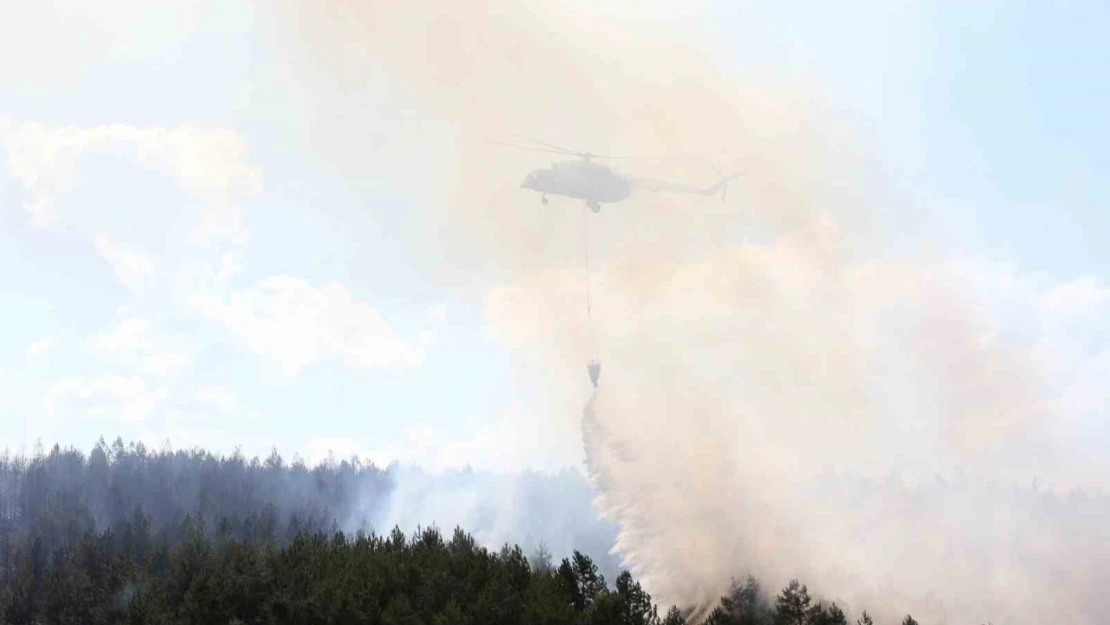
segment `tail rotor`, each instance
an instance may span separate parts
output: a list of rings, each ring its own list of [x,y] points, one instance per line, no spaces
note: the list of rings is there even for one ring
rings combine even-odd
[[[738,172],[729,176],[725,176],[713,163],[707,161],[707,163],[721,179],[717,186],[721,188],[721,199],[723,203],[726,199],[730,182],[734,179],[744,174],[746,172]]]

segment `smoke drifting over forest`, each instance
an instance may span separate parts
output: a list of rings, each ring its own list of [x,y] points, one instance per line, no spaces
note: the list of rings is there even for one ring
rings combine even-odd
[[[729,76],[682,42],[687,32],[662,32],[600,16],[573,17],[574,8],[536,2],[441,3],[336,1],[310,5],[290,3],[284,16],[293,65],[307,83],[321,85],[321,104],[311,129],[322,154],[353,179],[365,175],[364,145],[352,146],[349,137],[373,134],[356,113],[367,92],[389,91],[393,109],[406,119],[381,146],[382,152],[420,145],[420,209],[403,231],[423,267],[449,285],[465,274],[489,289],[486,308],[492,332],[516,357],[520,383],[538,397],[539,414],[583,439],[602,514],[621,525],[616,550],[661,602],[705,607],[726,591],[730,578],[753,573],[775,588],[798,576],[846,606],[863,605],[888,622],[908,610],[923,622],[1050,620],[1095,623],[1097,590],[1106,587],[1107,537],[1102,499],[1067,502],[1029,489],[1102,485],[1059,435],[1063,417],[1031,344],[999,331],[966,275],[925,246],[912,254],[889,248],[886,232],[916,221],[884,188],[846,123],[813,104],[817,99],[768,75]],[[594,318],[587,324],[581,250],[582,206],[554,199],[549,207],[518,188],[520,176],[546,160],[481,144],[516,132],[599,153],[694,154],[746,172],[732,187],[728,202],[643,195],[590,216]],[[637,174],[709,185],[716,177],[702,165],[648,164]],[[584,363],[596,355],[603,363],[600,392],[591,400]]]
[[[189,515],[204,522],[211,533],[229,522],[236,532],[265,531],[282,542],[299,533],[338,530],[353,536],[358,532],[387,536],[395,526],[407,535],[434,526],[447,536],[457,527],[466,528],[480,545],[496,550],[509,543],[533,552],[542,544],[553,558],[568,557],[576,550],[593,555],[602,573],[615,580],[619,561],[606,555],[617,533],[611,523],[599,522],[591,506],[592,492],[582,475],[570,469],[556,474],[529,472],[508,476],[464,469],[436,474],[396,464],[383,468],[355,459],[331,460],[311,467],[299,459],[285,460],[275,451],[266,459],[214,455],[203,450],[154,451],[118,440],[110,445],[99,443],[87,455],[79,450],[58,448],[28,456],[3,454],[0,459],[0,535],[24,534],[34,527],[37,535],[47,536],[46,552],[73,542],[84,531],[100,532],[145,516],[154,532],[176,532]]]

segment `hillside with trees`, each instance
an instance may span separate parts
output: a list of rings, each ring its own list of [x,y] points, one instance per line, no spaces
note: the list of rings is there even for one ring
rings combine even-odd
[[[516,543],[491,550],[459,526],[446,539],[435,525],[406,532],[343,531],[341,524],[381,502],[395,485],[393,472],[355,462],[325,463],[311,469],[298,460],[287,466],[276,453],[265,461],[216,456],[202,451],[149,453],[140,444],[98,444],[88,457],[73,449],[0,459],[0,622],[14,624],[261,624],[265,623],[468,624],[567,624],[674,625],[687,622],[679,606],[658,606],[627,570],[608,576],[593,558],[577,549],[557,560],[542,541],[527,551]],[[805,586],[793,581],[775,597],[768,597],[753,577],[735,585],[707,619],[713,625],[832,625],[849,622],[840,608],[811,598]],[[859,624],[872,622],[862,613]]]

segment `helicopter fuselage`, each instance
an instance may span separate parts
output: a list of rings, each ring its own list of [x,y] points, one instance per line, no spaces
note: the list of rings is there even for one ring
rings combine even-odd
[[[544,195],[554,195],[583,200],[596,212],[602,203],[613,203],[621,201],[629,197],[633,190],[633,182],[606,166],[586,159],[581,160],[556,163],[550,167],[533,170],[528,175],[520,187],[538,192]]]

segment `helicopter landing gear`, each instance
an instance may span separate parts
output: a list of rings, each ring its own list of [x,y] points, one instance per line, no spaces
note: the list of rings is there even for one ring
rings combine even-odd
[[[600,204],[595,201],[591,200],[586,202],[586,205],[590,208],[593,213],[599,213],[601,209]]]
[[[547,204],[548,206],[548,200],[545,194],[541,198],[541,203],[546,206]]]

